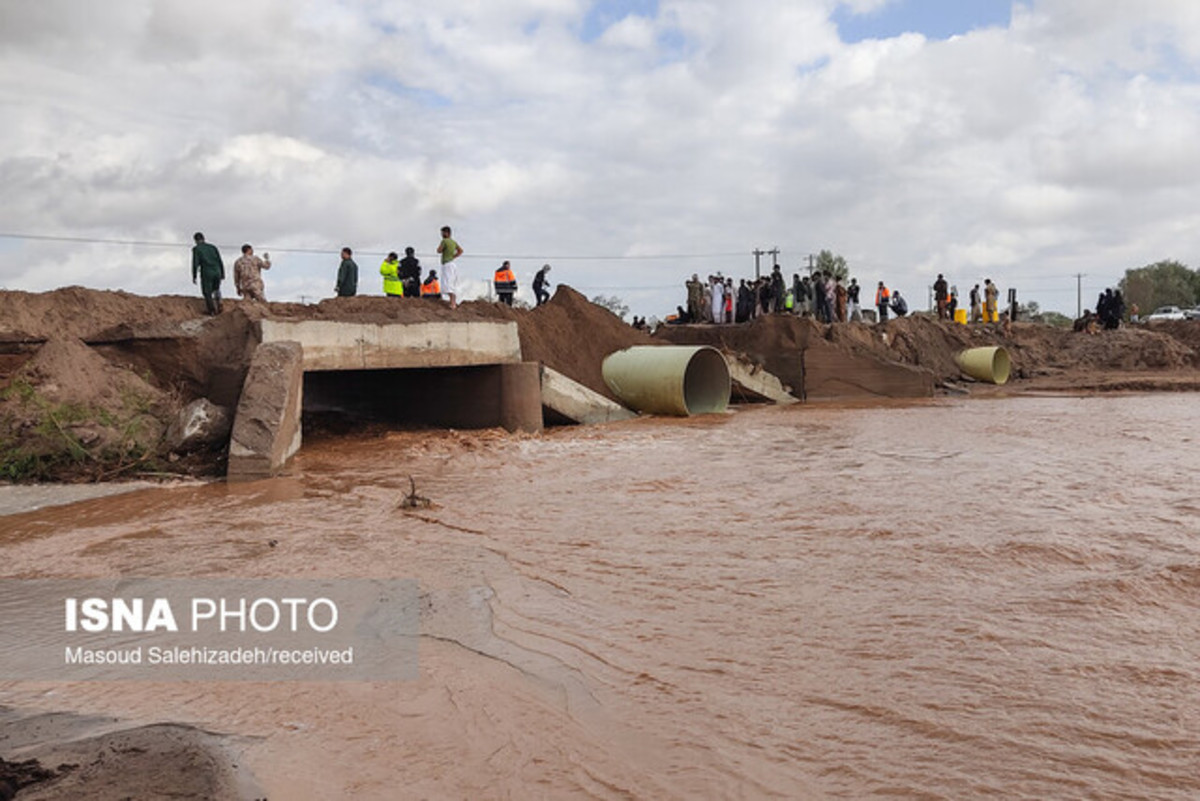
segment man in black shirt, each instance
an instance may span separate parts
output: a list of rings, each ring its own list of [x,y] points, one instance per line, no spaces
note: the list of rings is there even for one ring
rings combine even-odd
[[[418,297],[421,275],[421,267],[419,259],[415,257],[414,247],[405,247],[405,258],[400,260],[398,268],[398,276],[402,282],[405,297]]]

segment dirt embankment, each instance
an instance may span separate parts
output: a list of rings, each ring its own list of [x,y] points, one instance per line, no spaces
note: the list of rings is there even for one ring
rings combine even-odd
[[[740,326],[668,326],[652,339],[561,284],[550,302],[536,309],[518,309],[476,300],[451,311],[446,304],[417,298],[358,297],[329,299],[315,305],[226,302],[226,313],[214,318],[204,316],[202,299],[176,296],[152,297],[71,287],[44,293],[0,292],[0,479],[109,478],[151,472],[220,472],[222,454],[171,455],[162,434],[186,403],[202,396],[225,408],[235,406],[256,341],[255,322],[263,318],[337,320],[383,324],[482,319],[516,321],[524,359],[543,363],[598,392],[612,397],[600,374],[603,357],[627,346],[668,342],[711,345],[745,354],[794,387],[807,387],[827,396],[867,388],[869,393],[887,395],[889,386],[959,380],[954,354],[967,347],[999,344],[1012,352],[1015,377],[1054,388],[1146,388],[1149,374],[1164,388],[1195,388],[1200,364],[1200,323],[1173,323],[1088,335],[1034,324],[961,326],[915,316],[877,325],[825,325],[785,315],[771,315]]]
[[[171,454],[163,439],[163,433],[186,404],[203,396],[220,406],[235,407],[256,342],[255,322],[263,318],[346,321],[383,324],[484,319],[516,321],[524,358],[544,363],[599,392],[609,394],[599,372],[603,357],[618,349],[652,340],[568,287],[561,286],[549,303],[530,311],[475,300],[451,311],[446,304],[427,300],[374,297],[334,298],[315,305],[226,302],[226,312],[215,318],[205,316],[201,299],[172,296],[152,297],[71,287],[46,293],[0,292],[0,480],[69,478],[93,480],[156,472],[219,473],[224,463],[222,453]]]
[[[800,361],[794,357],[797,352],[820,352],[824,361],[841,360],[847,367],[870,360],[883,360],[928,370],[937,383],[955,382],[963,377],[955,361],[956,354],[968,348],[998,345],[1006,347],[1013,360],[1013,378],[1026,381],[1017,385],[1088,389],[1114,385],[1113,381],[1131,374],[1156,374],[1165,389],[1200,381],[1200,322],[1135,327],[1089,334],[1039,324],[1027,323],[965,326],[917,316],[895,319],[881,325],[841,324],[828,326],[786,315],[771,315],[737,326],[693,325],[661,328],[656,337],[670,342],[711,345],[727,350],[742,351],[788,382],[800,381]]]

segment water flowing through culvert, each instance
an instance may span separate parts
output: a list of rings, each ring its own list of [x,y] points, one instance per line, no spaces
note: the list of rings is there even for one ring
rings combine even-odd
[[[0,518],[4,571],[7,576],[411,577],[420,580],[423,600],[420,680],[388,684],[4,683],[2,704],[181,721],[254,739],[244,758],[274,797],[631,797],[1194,798],[1200,795],[1200,501],[1200,444],[1194,430],[1194,394],[947,401],[867,407],[759,408],[682,420],[651,419],[514,437],[493,431],[354,434],[307,443],[289,477],[254,482],[155,489]],[[434,507],[408,512],[397,509],[411,478]]]

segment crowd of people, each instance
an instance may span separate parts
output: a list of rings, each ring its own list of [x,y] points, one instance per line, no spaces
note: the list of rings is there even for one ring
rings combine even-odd
[[[1095,313],[1089,309],[1085,311],[1083,316],[1075,321],[1074,330],[1078,332],[1095,333],[1100,330],[1114,330],[1119,328],[1126,315],[1126,305],[1123,295],[1119,289],[1108,288],[1098,296]],[[1136,303],[1130,310],[1130,322],[1137,322],[1138,312]]]
[[[396,252],[389,252],[380,267],[384,294],[389,297],[420,297],[440,300],[444,294],[448,297],[451,308],[457,308],[460,291],[457,264],[464,251],[453,237],[450,226],[443,226],[440,231],[441,239],[436,249],[440,259],[441,276],[432,268],[422,280],[422,269],[413,247],[406,247],[404,259],[400,259]],[[353,259],[352,248],[342,248],[335,286],[335,292],[338,297],[352,297],[358,294],[359,267]],[[515,292],[515,277],[512,282]]]
[[[735,289],[733,279],[717,274],[702,282],[696,273],[686,282],[687,306],[677,306],[677,313],[666,318],[669,324],[702,323],[724,324],[745,322],[766,314],[784,313],[813,318],[822,323],[864,321],[861,298],[862,287],[855,278],[846,279],[827,270],[818,270],[809,275],[792,274],[790,282],[785,278],[779,265],[774,265],[769,275],[751,279],[741,279]],[[898,291],[889,290],[881,280],[875,294],[875,309],[879,320],[887,320],[889,313],[903,317],[908,314],[907,302]]]
[[[823,322],[862,320],[859,286],[856,279],[850,279],[849,283],[827,271],[818,271],[803,277],[794,273],[790,282],[785,279],[780,265],[774,265],[769,275],[751,279],[741,279],[738,286],[734,288],[733,279],[717,274],[702,282],[696,273],[685,284],[687,295],[687,307],[679,306],[676,314],[668,318],[668,323],[690,323],[703,322],[724,324],[745,322],[765,314],[786,313],[814,317]]]
[[[666,319],[667,324],[703,323],[724,324],[745,322],[765,314],[786,313],[812,318],[824,323],[864,321],[861,288],[856,278],[846,279],[827,270],[817,270],[808,275],[793,274],[790,281],[785,278],[779,265],[774,265],[770,274],[753,279],[741,279],[735,288],[733,279],[717,273],[702,281],[696,273],[685,283],[687,302]],[[999,322],[998,288],[987,278],[982,288],[977,283],[970,292],[969,311],[963,309],[960,317],[958,290],[939,274],[933,286],[937,319],[976,322]],[[903,317],[909,313],[908,303],[898,290],[889,289],[881,280],[876,287],[873,306],[877,321],[887,321],[890,316]],[[1015,294],[1010,290],[1012,305],[1015,309]]]
[[[460,294],[457,261],[465,251],[453,238],[450,226],[442,226],[441,239],[436,250],[440,260],[441,275],[433,268],[422,278],[422,267],[413,247],[406,247],[404,259],[394,251],[388,253],[379,267],[384,295],[388,297],[418,297],[437,300],[448,297],[451,308],[457,308]],[[203,233],[197,231],[193,236],[192,263],[193,284],[199,282],[208,315],[221,313],[221,282],[226,278],[224,264],[218,249],[206,240]],[[239,297],[262,303],[266,302],[261,272],[271,268],[270,255],[256,256],[252,245],[246,244],[241,247],[243,255],[234,263],[234,284]],[[358,295],[359,269],[350,246],[341,250],[334,288],[336,297],[352,297]],[[508,260],[494,272],[493,285],[499,301],[511,306],[518,287],[517,278]],[[550,264],[545,264],[535,275],[532,285],[538,307],[549,300]]]

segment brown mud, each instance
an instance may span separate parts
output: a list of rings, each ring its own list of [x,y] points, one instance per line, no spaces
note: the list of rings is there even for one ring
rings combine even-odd
[[[0,742],[8,759],[0,759],[0,800],[36,801],[42,799],[85,798],[101,801],[146,798],[194,799],[200,801],[245,798],[252,792],[249,778],[239,774],[222,738],[190,726],[164,723],[132,726],[115,719],[58,713],[21,712],[0,707]]]
[[[561,285],[549,303],[530,311],[477,300],[454,309],[428,300],[366,297],[328,299],[315,305],[226,301],[223,315],[205,317],[201,299],[175,296],[149,297],[71,287],[44,293],[0,292],[0,480],[100,480],[162,474],[218,475],[224,470],[225,452],[171,453],[162,435],[184,405],[202,396],[227,409],[235,406],[256,340],[254,323],[264,318],[337,320],[383,324],[482,319],[515,321],[524,359],[545,364],[605,396],[614,397],[601,378],[601,362],[609,353],[632,345],[662,343],[708,344],[750,357],[809,399],[853,397],[861,389],[850,376],[885,372],[887,377],[861,396],[911,395],[913,388],[962,381],[953,356],[964,348],[993,344],[1007,347],[1013,358],[1015,381],[1004,392],[1037,390],[1086,391],[1200,388],[1200,325],[1188,322],[1138,327],[1089,335],[1037,324],[961,326],[915,316],[878,325],[842,324],[830,326],[779,314],[736,326],[666,326],[652,339],[568,287]],[[805,363],[828,379],[818,385],[805,376]]]

